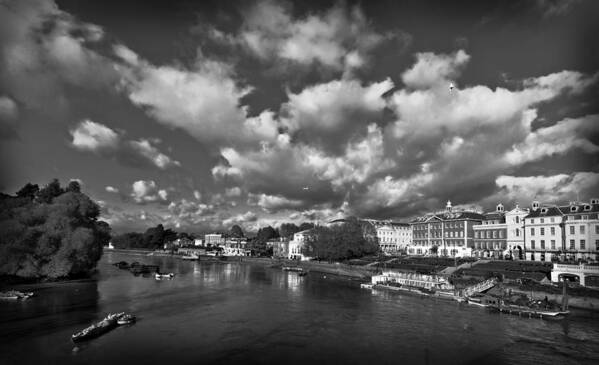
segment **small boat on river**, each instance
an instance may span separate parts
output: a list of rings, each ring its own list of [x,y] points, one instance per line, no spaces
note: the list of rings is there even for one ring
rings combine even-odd
[[[181,259],[184,260],[192,260],[190,261],[198,260],[199,258],[199,256],[195,254],[191,254],[182,256],[181,255]]]
[[[23,292],[12,290],[4,292],[0,292],[0,299],[7,300],[14,300],[23,299],[21,300],[27,299],[35,294],[32,292]]]
[[[108,314],[104,319],[76,333],[71,336],[71,340],[76,343],[85,341],[93,339],[98,337],[110,331],[120,325],[132,324],[136,320],[135,316],[122,312],[120,313]]]
[[[166,274],[157,273],[156,272],[155,277],[157,280],[166,279],[172,279],[175,275],[174,273],[170,273]]]

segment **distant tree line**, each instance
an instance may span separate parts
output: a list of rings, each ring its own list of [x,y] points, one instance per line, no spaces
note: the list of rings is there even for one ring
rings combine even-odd
[[[54,279],[88,275],[95,267],[102,254],[102,247],[108,244],[110,237],[110,228],[107,223],[99,220],[100,209],[98,205],[81,191],[81,185],[76,181],[71,181],[67,187],[62,187],[56,178],[41,189],[37,184],[28,183],[13,196],[0,193],[0,275],[32,279]]]
[[[113,246],[120,249],[150,249],[154,250],[159,249],[163,249],[165,244],[168,244],[177,239],[182,238],[193,240],[194,236],[184,232],[179,233],[169,229],[165,229],[162,224],[158,224],[157,226],[148,228],[145,232],[141,233],[135,232],[130,232],[114,236],[111,241]]]

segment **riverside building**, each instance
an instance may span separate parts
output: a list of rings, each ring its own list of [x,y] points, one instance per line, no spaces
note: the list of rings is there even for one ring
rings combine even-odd
[[[533,201],[531,210],[525,218],[525,252],[526,260],[551,262],[558,260],[564,248],[564,229],[563,231],[564,215],[563,211],[568,207],[542,205],[537,201]]]
[[[412,245],[408,246],[408,254],[413,255],[434,255],[456,257],[467,257],[472,256],[472,252],[474,245],[474,227],[481,224],[484,218],[483,215],[477,212],[465,210],[454,211],[451,202],[448,200],[445,211],[436,213],[432,213],[415,219],[410,224],[412,228]]]
[[[389,221],[380,221],[367,219],[367,221],[373,225],[375,229],[381,251],[386,254],[397,254],[405,251],[407,247],[412,241],[412,230],[410,224],[406,223],[400,223]]]
[[[507,253],[507,227],[504,206],[501,204],[497,204],[495,212],[486,213],[480,225],[473,226],[474,234],[473,256],[489,258],[490,257],[498,259],[500,258],[504,258]]]
[[[562,249],[564,257],[559,257],[568,261],[574,260],[576,261],[583,260],[597,260],[597,252],[599,249],[599,199],[591,199],[589,203],[572,202],[569,206],[562,210],[564,214],[564,246]]]
[[[524,222],[524,218],[530,213],[529,209],[520,208],[517,203],[515,208],[505,213],[505,217],[507,233],[507,246],[510,257],[514,260],[524,260],[525,258]]]

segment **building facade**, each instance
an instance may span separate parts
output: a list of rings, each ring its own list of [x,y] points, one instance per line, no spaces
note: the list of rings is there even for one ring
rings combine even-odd
[[[373,225],[376,231],[376,235],[381,251],[386,254],[398,254],[404,252],[409,244],[412,242],[412,229],[409,223],[402,223],[387,221],[369,220],[371,219],[365,221],[367,221]]]
[[[524,218],[530,213],[529,209],[520,208],[517,203],[515,208],[505,213],[505,217],[507,232],[507,246],[510,257],[514,260],[525,260],[525,251],[524,249],[525,245],[524,236],[525,232],[524,227]]]
[[[410,223],[412,230],[412,244],[408,247],[407,251],[409,255],[434,255],[456,257],[467,257],[471,256],[474,245],[474,227],[481,224],[484,218],[483,215],[477,212],[464,210],[454,211],[449,200],[444,212],[430,214],[417,218]]]
[[[224,235],[215,233],[211,233],[213,234],[205,234],[204,239],[204,244],[207,246],[219,246],[224,245],[225,241],[225,239]]]
[[[302,260],[300,261],[310,260],[312,257],[305,255],[305,249],[306,244],[312,237],[312,229],[309,229],[295,233],[292,240],[289,242],[288,249],[288,258],[292,260]]]
[[[474,226],[474,237],[473,256],[498,259],[500,258],[504,258],[509,252],[507,248],[507,227],[504,206],[501,204],[497,204],[495,212],[486,213],[480,225]]]
[[[535,200],[532,204],[531,210],[525,218],[525,254],[526,260],[550,262],[558,260],[565,246],[564,225],[564,215],[563,210],[568,209],[565,207],[542,205]]]
[[[574,261],[585,260],[596,261],[599,248],[599,199],[591,199],[589,203],[573,203],[561,209],[564,214],[564,244],[562,248],[563,256],[559,258],[568,261]]]

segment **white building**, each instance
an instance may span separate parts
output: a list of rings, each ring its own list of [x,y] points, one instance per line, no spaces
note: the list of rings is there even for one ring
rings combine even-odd
[[[562,249],[565,255],[564,260],[587,260],[596,261],[599,248],[599,199],[591,199],[590,203],[572,203],[563,209],[565,234],[564,246]]]
[[[312,259],[311,257],[304,255],[304,248],[306,244],[312,237],[312,230],[310,229],[295,233],[292,240],[289,243],[288,254],[288,258],[294,260],[299,260],[303,261]]]
[[[407,223],[399,223],[387,221],[366,220],[369,222],[375,227],[378,240],[381,251],[387,254],[396,254],[405,251],[407,247],[412,241],[412,231],[411,226]]]
[[[224,244],[225,242],[225,237],[221,234],[214,233],[210,234],[205,234],[204,238],[204,242],[206,246],[220,246]]]
[[[530,212],[525,218],[525,256],[526,260],[550,262],[558,259],[564,245],[562,224],[564,219],[563,211],[564,207],[552,206],[542,206],[538,201],[534,201]]]
[[[522,209],[516,204],[515,208],[505,213],[505,217],[507,230],[507,247],[510,252],[513,259],[516,260],[521,260],[525,259],[524,252],[525,243],[524,238],[524,218],[530,213],[529,209]]]

